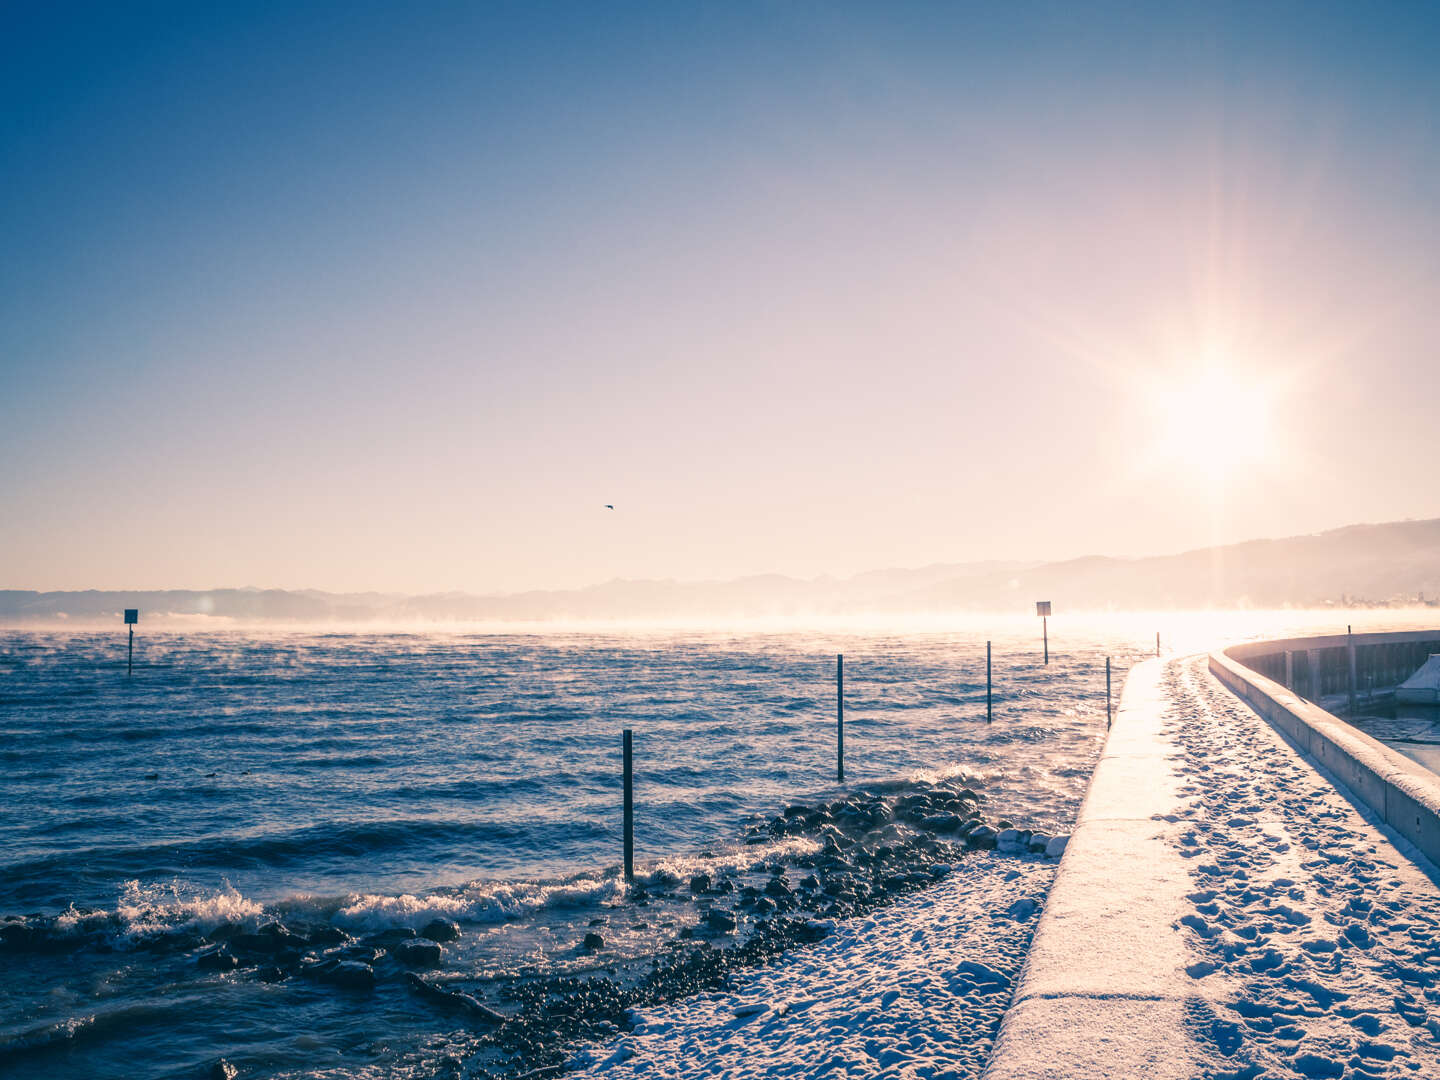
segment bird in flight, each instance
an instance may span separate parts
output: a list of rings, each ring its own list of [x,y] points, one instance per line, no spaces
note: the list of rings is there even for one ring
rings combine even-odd
[[[614,504],[605,504],[605,508],[609,509],[613,511],[615,509],[613,505]]]

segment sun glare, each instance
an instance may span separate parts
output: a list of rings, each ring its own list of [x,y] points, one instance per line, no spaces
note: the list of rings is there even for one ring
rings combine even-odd
[[[1223,368],[1200,368],[1156,389],[1152,396],[1152,414],[1156,429],[1156,455],[1168,462],[1212,474],[1264,462],[1272,453],[1271,404],[1267,388],[1257,380],[1239,377]]]

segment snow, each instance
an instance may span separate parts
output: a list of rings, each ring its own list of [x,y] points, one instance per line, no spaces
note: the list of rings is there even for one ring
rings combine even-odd
[[[1015,857],[996,852],[968,856],[941,882],[860,920],[837,924],[828,939],[737,978],[734,992],[702,995],[639,1015],[635,1031],[581,1056],[577,1076],[634,1077],[907,1077],[949,1080],[980,1074],[1020,969],[1057,864],[1039,857]]]
[[[1396,701],[1406,703],[1435,704],[1440,701],[1440,655],[1432,654],[1418,670],[1396,688],[1395,695]]]
[[[825,941],[739,978],[732,992],[704,995],[638,1016],[635,1031],[579,1057],[580,1076],[975,1077],[996,1080],[1104,1077],[1231,1080],[1440,1076],[1440,892],[1434,867],[1344,792],[1193,658],[1142,663],[1133,669],[1081,815],[1060,864],[997,852],[966,859],[941,883],[862,920],[839,924]]]
[[[1358,809],[1270,727],[1193,662],[1172,666],[1167,681],[1176,712],[1172,735],[1181,754],[1177,767],[1191,809],[1177,842],[1191,866],[1190,911],[1177,929],[1195,960],[1192,976],[1198,985],[1223,977],[1229,987],[1191,1017],[1191,1027],[1220,1075],[1282,1077],[1440,1075],[1440,953],[1433,942],[1440,925],[1440,898],[1430,866],[1410,848],[1417,864],[1401,853],[1370,812]]]

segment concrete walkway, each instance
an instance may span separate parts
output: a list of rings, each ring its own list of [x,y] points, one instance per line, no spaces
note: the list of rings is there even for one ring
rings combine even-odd
[[[1440,1076],[1440,897],[1423,856],[1385,831],[1206,670],[1204,658],[1141,663],[1127,679],[1119,712],[1047,904],[1023,977],[986,1074],[990,1079],[1110,1077],[1194,1078]]]

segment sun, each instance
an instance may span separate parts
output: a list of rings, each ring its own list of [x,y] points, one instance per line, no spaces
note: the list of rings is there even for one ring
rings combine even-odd
[[[1208,474],[1225,473],[1266,462],[1274,452],[1271,393],[1263,381],[1222,366],[1210,364],[1193,367],[1150,389],[1150,417],[1155,431],[1153,453],[1158,461]]]

